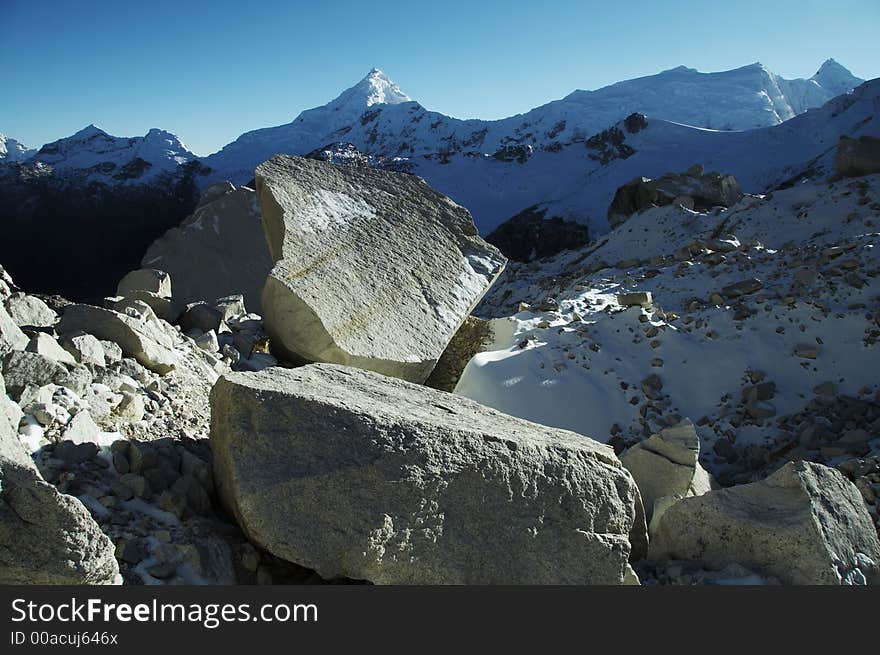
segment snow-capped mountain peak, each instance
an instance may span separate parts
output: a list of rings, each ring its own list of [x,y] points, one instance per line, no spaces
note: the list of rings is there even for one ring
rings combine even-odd
[[[27,158],[33,154],[34,150],[29,149],[17,140],[0,133],[0,163],[9,162],[16,162]]]
[[[181,165],[196,158],[175,135],[161,129],[153,128],[144,137],[119,137],[111,135],[92,123],[74,134],[45,145],[32,157],[31,161],[51,166],[55,171],[63,171],[70,175],[80,176],[89,181],[121,183],[139,183],[161,172],[173,172]]]
[[[411,101],[410,97],[403,92],[390,78],[377,68],[373,68],[364,78],[355,85],[345,91],[327,105],[327,109],[361,111],[374,105],[383,104],[391,105]]]
[[[70,136],[69,139],[85,140],[99,136],[110,136],[104,131],[94,124],[90,124]]]
[[[832,58],[828,58],[820,67],[814,76],[810,80],[817,83],[821,87],[834,95],[838,95],[847,92],[860,84],[863,81],[854,76],[849,70]]]

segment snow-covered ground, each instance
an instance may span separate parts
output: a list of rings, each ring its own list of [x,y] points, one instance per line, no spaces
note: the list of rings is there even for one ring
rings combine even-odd
[[[724,438],[740,449],[754,446],[772,451],[799,437],[790,417],[809,408],[820,395],[878,401],[880,358],[880,250],[880,175],[804,184],[763,197],[747,196],[731,209],[702,214],[671,206],[652,209],[634,216],[596,244],[542,262],[512,263],[476,312],[495,319],[496,343],[469,363],[455,392],[513,415],[578,432],[608,443],[615,435],[624,443],[635,442],[686,416],[697,424],[709,470],[718,468],[714,442]],[[652,306],[625,308],[618,301],[619,293],[651,292]],[[743,296],[726,286],[742,283]],[[831,459],[848,453],[822,451]]]

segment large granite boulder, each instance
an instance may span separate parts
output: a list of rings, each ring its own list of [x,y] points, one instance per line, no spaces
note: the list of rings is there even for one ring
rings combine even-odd
[[[688,419],[676,425],[665,429],[628,449],[620,458],[622,463],[633,476],[640,491],[645,510],[647,520],[652,527],[665,508],[684,497],[701,495],[711,490],[711,478],[699,462],[700,444],[694,426]]]
[[[819,464],[800,461],[788,463],[765,480],[686,498],[668,508],[651,534],[650,557],[656,560],[671,559],[696,560],[713,569],[736,563],[773,576],[788,584],[830,584],[870,582],[880,574],[880,541],[858,489],[835,470]]]
[[[282,357],[293,361],[328,362],[350,365],[417,382],[424,382],[461,323],[503,269],[506,260],[497,249],[480,239],[469,213],[415,176],[363,167],[343,166],[280,154],[256,168],[256,184],[270,254],[276,262],[266,281],[262,296],[264,322],[274,347]]]
[[[874,137],[864,136],[856,139],[845,136],[841,136],[836,150],[834,164],[838,174],[850,177],[862,176],[876,173],[880,173],[880,139]]]
[[[669,173],[655,179],[640,177],[618,188],[608,211],[608,220],[612,228],[617,227],[633,214],[654,206],[662,206],[674,203],[680,204],[692,210],[705,211],[717,206],[730,207],[744,196],[735,177],[714,172],[704,173],[701,165],[695,165],[682,174]]]
[[[318,363],[297,369],[272,368],[258,373],[229,373],[216,383],[211,394],[211,436],[215,478],[221,498],[252,541],[279,557],[316,570],[324,578],[348,577],[386,584],[617,584],[634,578],[627,562],[630,551],[629,534],[635,520],[638,489],[611,449],[584,436],[519,420],[469,400],[363,370]]]
[[[174,281],[174,300],[181,307],[198,301],[209,300],[235,294],[242,294],[249,309],[261,314],[261,293],[272,264],[262,226],[260,209],[254,190],[246,187],[235,187],[227,182],[213,185],[207,188],[197,209],[177,227],[171,229],[149,246],[142,260],[142,266],[156,266],[169,273]]]
[[[59,333],[66,336],[88,333],[99,339],[117,343],[126,355],[135,358],[140,364],[153,371],[163,375],[174,369],[178,362],[172,338],[148,306],[139,301],[132,301],[125,313],[84,304],[76,304],[66,307],[62,318],[57,327]]]
[[[58,492],[56,488],[43,480],[19,439],[16,430],[17,417],[7,397],[3,379],[0,375],[0,584],[112,584],[121,582],[113,545],[78,499]]]

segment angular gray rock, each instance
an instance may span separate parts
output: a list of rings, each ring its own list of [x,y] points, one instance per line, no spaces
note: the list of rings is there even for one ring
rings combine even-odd
[[[132,271],[125,275],[120,281],[117,286],[117,296],[124,296],[133,291],[144,291],[152,293],[163,298],[172,298],[172,277],[165,271],[152,268],[145,268]]]
[[[611,449],[584,436],[523,421],[459,397],[355,368],[320,364],[294,369],[273,368],[259,373],[232,373],[220,378],[211,392],[211,435],[215,480],[222,500],[252,540],[275,555],[314,569],[324,578],[346,577],[386,584],[621,584],[631,573],[627,561],[638,489]]]
[[[7,311],[17,325],[21,327],[51,327],[57,322],[58,316],[47,304],[37,297],[18,292],[11,295],[4,303]]]
[[[765,480],[683,499],[666,510],[652,535],[649,554],[653,560],[678,559],[699,561],[715,569],[735,563],[775,576],[786,584],[834,584],[870,581],[880,573],[880,541],[857,488],[837,471],[819,464],[800,461],[788,463]]]
[[[106,366],[107,360],[104,348],[100,341],[92,335],[83,333],[79,334],[70,335],[61,339],[60,343],[63,348],[72,355],[76,361],[85,364],[89,364],[101,367]]]
[[[12,351],[2,357],[2,369],[7,392],[13,397],[17,399],[28,385],[40,387],[50,384],[55,384],[65,387],[71,377],[67,368],[53,359],[37,353],[17,351]]]
[[[633,476],[640,491],[649,526],[658,518],[658,503],[661,508],[684,497],[701,495],[711,489],[710,476],[699,463],[699,439],[692,423],[687,420],[672,427],[667,428],[628,449],[620,458],[623,465]]]
[[[0,352],[7,350],[23,350],[27,345],[29,340],[6,310],[5,306],[0,303]]]
[[[261,313],[261,294],[267,276],[273,265],[264,236],[259,205],[254,190],[246,187],[235,188],[227,182],[213,185],[205,190],[200,205],[193,214],[176,227],[169,230],[148,248],[142,260],[143,266],[157,266],[170,273],[174,281],[174,299],[181,307],[197,301],[214,299],[236,293],[243,293],[247,307]]]
[[[60,363],[74,365],[76,362],[75,358],[69,352],[62,348],[56,339],[49,334],[38,332],[32,336],[25,350],[42,355]]]
[[[67,307],[57,328],[62,335],[89,333],[99,339],[117,343],[126,355],[134,358],[142,365],[155,372],[163,375],[174,369],[177,364],[177,357],[173,350],[173,342],[148,307],[143,306],[140,315],[135,311],[122,313],[111,310],[83,304],[75,304]]]
[[[682,196],[687,196],[691,207],[699,211],[706,211],[716,206],[730,207],[744,196],[735,177],[714,172],[704,173],[701,165],[695,165],[682,174],[669,173],[655,179],[640,177],[618,188],[607,214],[612,229],[621,224],[631,215],[653,206],[660,206],[672,204]]]
[[[262,293],[264,323],[276,351],[287,359],[346,364],[413,381],[424,382],[459,326],[503,269],[507,259],[479,237],[468,212],[414,176],[368,168],[342,166],[280,154],[256,168],[256,184],[270,253],[275,261]]]
[[[0,376],[0,584],[119,584],[121,580],[112,542],[100,529],[82,503],[74,497],[61,494],[54,487],[43,480],[18,438],[3,407],[6,398]]]

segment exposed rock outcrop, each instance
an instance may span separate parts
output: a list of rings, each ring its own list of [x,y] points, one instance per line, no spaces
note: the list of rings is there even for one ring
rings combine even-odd
[[[252,540],[281,558],[312,568],[327,579],[342,576],[389,584],[537,583],[620,584],[628,577],[629,533],[634,523],[637,488],[610,448],[575,434],[522,421],[458,397],[358,369],[321,364],[291,370],[276,368],[255,374],[230,374],[221,378],[212,391],[211,439],[218,492]]]
[[[716,568],[736,563],[770,574],[789,584],[831,584],[872,582],[880,572],[880,541],[857,489],[838,472],[822,465],[800,461],[787,464],[765,480],[686,498],[667,509],[652,534],[650,553],[651,559],[672,559],[695,560]]]
[[[530,207],[501,224],[486,237],[487,241],[497,247],[506,257],[516,261],[528,261],[554,255],[564,250],[579,248],[589,242],[589,229],[586,225],[558,217],[545,218],[546,210],[535,207]]]
[[[671,204],[676,201],[695,211],[707,211],[715,206],[730,207],[744,196],[735,177],[714,172],[704,173],[701,165],[695,165],[682,174],[670,173],[655,179],[640,177],[618,188],[607,214],[611,227],[616,227],[624,222],[631,215],[653,206],[662,206]]]
[[[256,183],[270,253],[276,261],[263,289],[262,302],[266,329],[278,354],[293,361],[330,362],[351,365],[423,383],[459,326],[505,266],[505,257],[478,236],[469,213],[413,176],[360,167],[343,167],[313,160],[279,155],[256,168]]]

